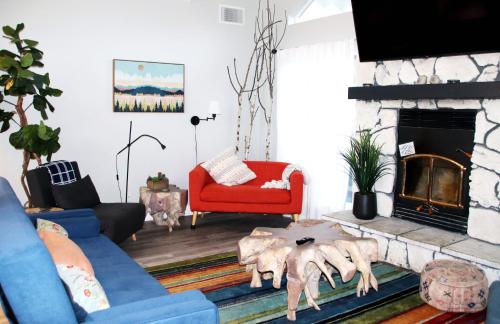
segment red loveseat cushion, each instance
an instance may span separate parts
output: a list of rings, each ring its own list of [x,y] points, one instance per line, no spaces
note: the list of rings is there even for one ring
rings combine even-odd
[[[235,203],[270,204],[286,204],[290,203],[291,197],[290,191],[282,189],[264,189],[259,186],[246,184],[234,186],[226,186],[214,183],[210,183],[201,190],[200,198],[202,201]]]

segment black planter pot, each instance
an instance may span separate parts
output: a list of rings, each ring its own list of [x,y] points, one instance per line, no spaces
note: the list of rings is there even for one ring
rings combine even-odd
[[[353,208],[353,213],[356,218],[361,219],[367,220],[372,219],[376,216],[377,212],[377,205],[376,194],[372,193],[362,194],[357,191],[354,195]]]

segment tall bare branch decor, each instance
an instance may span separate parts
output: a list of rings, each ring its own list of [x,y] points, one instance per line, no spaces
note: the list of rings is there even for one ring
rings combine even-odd
[[[227,71],[231,85],[237,96],[238,107],[235,151],[240,152],[241,132],[241,122],[243,110],[246,106],[249,111],[249,126],[243,142],[244,157],[248,160],[251,148],[253,129],[259,110],[262,110],[266,125],[266,133],[265,154],[266,160],[270,160],[270,155],[272,128],[272,119],[274,102],[276,57],[278,48],[282,41],[286,32],[287,20],[286,11],[284,20],[276,19],[276,7],[266,0],[266,7],[262,9],[262,0],[260,0],[257,15],[255,19],[254,36],[254,46],[242,78],[238,75],[237,62],[234,58],[232,68],[227,65]]]

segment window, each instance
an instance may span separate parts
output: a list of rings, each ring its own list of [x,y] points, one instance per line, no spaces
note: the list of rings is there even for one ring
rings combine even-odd
[[[326,17],[352,11],[351,4],[350,0],[309,0],[302,10],[294,17],[290,17],[290,24],[298,23],[308,21],[315,19]]]
[[[346,99],[348,86],[352,84],[355,71],[355,56],[356,52],[355,41],[351,39],[329,43],[324,43],[282,50],[278,52],[277,65],[276,154],[277,160],[295,163],[302,167],[308,181],[305,194],[303,214],[311,218],[318,218],[327,213],[349,209],[351,205],[352,184],[340,153],[344,151],[349,144],[349,136],[354,134],[354,101]]]

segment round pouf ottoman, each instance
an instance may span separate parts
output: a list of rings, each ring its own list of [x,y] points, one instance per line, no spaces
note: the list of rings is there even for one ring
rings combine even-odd
[[[420,295],[422,299],[430,305],[440,310],[451,312],[477,312],[482,310],[487,306],[488,288],[488,281],[483,271],[478,267],[468,263],[454,260],[434,260],[426,265],[421,273],[420,290]]]

